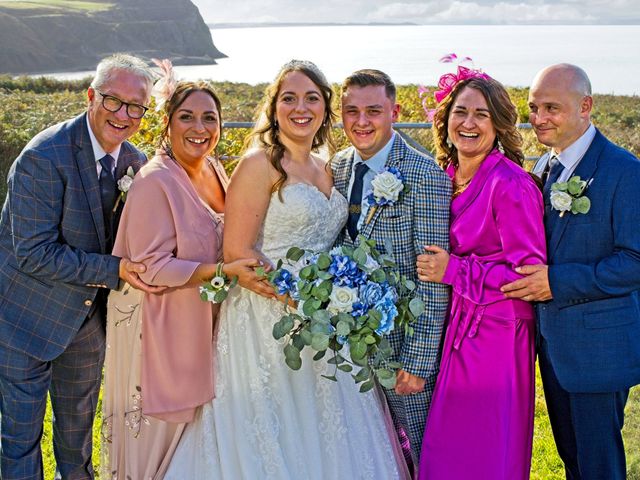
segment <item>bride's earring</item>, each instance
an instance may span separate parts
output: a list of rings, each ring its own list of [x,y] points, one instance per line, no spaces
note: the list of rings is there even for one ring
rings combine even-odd
[[[277,130],[278,130],[279,127],[278,122],[279,121],[275,120],[273,122],[274,129]]]

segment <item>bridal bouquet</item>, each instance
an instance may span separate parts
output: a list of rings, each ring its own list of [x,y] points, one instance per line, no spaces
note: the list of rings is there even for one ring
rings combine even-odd
[[[360,237],[359,247],[337,247],[328,252],[311,252],[295,247],[288,250],[285,260],[280,260],[274,270],[264,274],[285,302],[285,313],[273,327],[273,335],[276,340],[285,339],[284,355],[286,364],[295,371],[302,366],[301,351],[308,346],[317,352],[313,358],[319,361],[329,352],[328,364],[335,365],[334,375],[322,375],[335,382],[337,370],[351,372],[356,383],[362,383],[359,391],[364,392],[374,387],[374,376],[384,387],[393,388],[396,380],[396,370],[403,365],[391,360],[393,350],[385,336],[394,329],[403,329],[405,334],[412,335],[411,323],[424,311],[424,303],[411,295],[416,286],[414,282],[399,274],[394,260],[388,255],[382,254],[375,249],[376,242]]]

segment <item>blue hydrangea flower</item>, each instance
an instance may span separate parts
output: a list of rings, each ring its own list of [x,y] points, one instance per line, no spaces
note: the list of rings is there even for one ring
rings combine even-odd
[[[366,303],[357,302],[353,304],[353,308],[351,312],[350,312],[353,317],[358,317],[362,315],[365,315],[369,309],[369,307]]]
[[[361,300],[365,303],[369,305],[373,305],[380,301],[383,297],[385,293],[381,285],[371,281],[368,281],[365,285],[360,286],[359,296]]]
[[[387,334],[393,330],[394,326],[394,320],[398,314],[397,309],[395,305],[390,299],[386,298],[377,303],[374,307],[377,311],[381,313],[382,315],[379,326],[375,330],[378,335],[383,335]]]
[[[295,288],[297,289],[297,286],[295,286],[295,280],[293,276],[289,271],[285,269],[280,269],[278,276],[274,280],[274,284],[279,295],[283,295]]]
[[[355,287],[366,282],[366,273],[360,270],[356,262],[347,256],[339,255],[332,256],[332,262],[328,270],[329,273],[334,276],[333,281],[335,285],[342,286]]]
[[[383,298],[385,299],[389,299],[391,302],[395,304],[398,300],[399,296],[395,287],[391,286],[387,283],[385,281],[385,290]]]

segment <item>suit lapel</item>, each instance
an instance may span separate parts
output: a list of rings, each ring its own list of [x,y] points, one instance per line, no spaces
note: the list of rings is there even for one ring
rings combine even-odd
[[[587,182],[587,188],[584,193],[588,196],[589,186],[594,180],[594,176],[596,172],[599,158],[606,141],[603,135],[598,130],[595,137],[584,156],[579,162],[572,176],[578,176]],[[554,253],[558,246],[569,221],[573,214],[569,212],[560,217],[559,212],[551,208],[548,198],[549,194],[545,188],[545,205],[549,204],[545,213],[550,216],[547,221],[550,236],[548,246],[548,256]]]
[[[87,127],[87,117],[85,113],[75,121],[74,133],[75,145],[75,158],[83,187],[92,216],[95,228],[98,235],[101,251],[105,252],[106,246],[103,215],[102,210],[102,202],[96,164],[92,147]]]

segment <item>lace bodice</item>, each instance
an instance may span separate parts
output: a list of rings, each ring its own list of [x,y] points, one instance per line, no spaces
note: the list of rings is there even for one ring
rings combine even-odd
[[[333,187],[330,198],[327,198],[316,186],[305,183],[294,183],[285,186],[281,191],[282,202],[279,198],[277,192],[273,192],[263,225],[263,229],[258,238],[257,247],[264,255],[275,263],[277,259],[284,258],[288,249],[294,246],[313,251],[327,250],[331,248],[335,239],[345,223],[348,215],[346,199]]]

